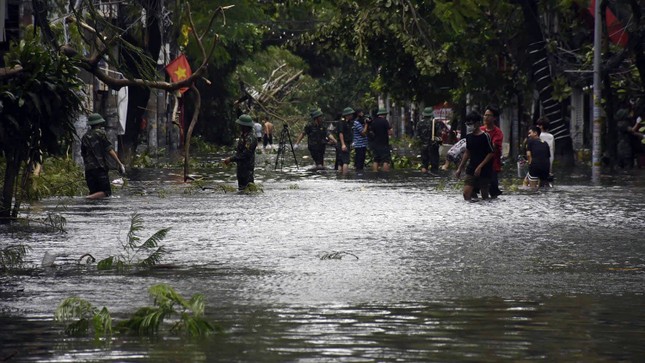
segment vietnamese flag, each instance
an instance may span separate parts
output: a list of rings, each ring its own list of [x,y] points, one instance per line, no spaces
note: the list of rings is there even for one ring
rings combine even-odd
[[[184,80],[192,75],[192,71],[185,55],[181,54],[180,56],[170,62],[165,68],[170,77],[173,82],[178,82]],[[187,87],[179,89],[182,94],[188,90],[189,88]]]
[[[626,31],[626,27],[618,20],[616,16],[611,10],[607,7],[605,16],[609,40],[614,43],[623,47],[626,47],[628,42],[628,35]],[[592,0],[588,9],[592,16],[595,16],[595,0]]]

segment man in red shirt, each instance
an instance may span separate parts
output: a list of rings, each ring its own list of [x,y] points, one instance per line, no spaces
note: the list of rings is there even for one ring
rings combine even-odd
[[[486,107],[484,114],[484,125],[479,128],[489,134],[494,147],[493,168],[493,173],[490,184],[490,197],[495,198],[503,193],[499,188],[498,173],[501,172],[502,166],[501,162],[502,150],[502,145],[504,136],[502,131],[496,124],[499,117],[499,111],[497,107],[492,105]]]

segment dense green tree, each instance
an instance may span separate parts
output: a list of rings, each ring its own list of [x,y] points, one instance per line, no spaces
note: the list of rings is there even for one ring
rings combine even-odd
[[[22,40],[19,44],[14,44],[6,57],[8,69],[21,71],[5,78],[0,84],[0,145],[2,153],[6,160],[0,206],[0,222],[17,216],[22,196],[19,178],[22,170],[23,186],[27,181],[35,165],[42,162],[43,152],[54,154],[59,153],[62,145],[74,135],[74,122],[82,106],[83,98],[81,90],[83,83],[78,76],[79,70],[77,60],[55,52],[44,47],[38,38]]]
[[[73,23],[78,35],[84,42],[69,42],[58,48],[56,38],[49,36],[21,42],[19,46],[14,47],[5,62],[6,67],[0,69],[0,143],[6,163],[0,207],[0,218],[16,217],[20,206],[23,188],[16,185],[22,169],[23,185],[27,184],[33,165],[41,162],[42,152],[55,153],[65,141],[74,135],[73,122],[82,108],[82,99],[79,90],[83,83],[78,76],[80,70],[86,70],[114,89],[131,86],[162,89],[172,91],[191,85],[205,72],[212,50],[209,54],[201,42],[202,36],[193,35],[201,53],[201,63],[189,78],[173,83],[157,79],[155,72],[156,62],[122,36],[122,30],[100,15],[90,2],[78,1],[76,5],[86,5],[85,12],[77,8],[72,9],[73,14],[67,18],[67,23]],[[98,64],[105,61],[122,70],[126,78],[114,78],[101,69]],[[136,74],[125,66],[127,56],[118,52],[118,48],[127,48],[129,56],[138,57]],[[29,34],[56,34],[51,28],[51,24],[42,20],[36,22],[41,31],[37,28]],[[212,15],[209,27],[217,14],[222,14],[225,9],[217,8]],[[36,12],[45,4],[34,0],[33,5]],[[88,25],[86,17],[90,19],[94,26]]]

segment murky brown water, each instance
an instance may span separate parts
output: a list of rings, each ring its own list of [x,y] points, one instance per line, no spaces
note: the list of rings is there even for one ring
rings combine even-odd
[[[208,170],[205,191],[178,184],[179,177],[160,171],[133,172],[128,186],[107,201],[89,202],[81,198],[45,201],[31,207],[36,216],[66,203],[67,234],[0,231],[1,244],[24,242],[33,247],[28,257],[31,268],[18,274],[0,276],[0,360],[11,355],[15,361],[152,361],[201,362],[224,361],[371,362],[394,361],[641,361],[645,355],[645,252],[643,246],[645,227],[645,184],[643,174],[606,179],[602,186],[590,186],[583,175],[562,176],[560,186],[542,194],[507,193],[494,202],[465,203],[450,178],[425,178],[411,172],[396,171],[386,176],[369,173],[339,177],[333,172],[315,174],[287,166],[282,172],[274,173],[272,160],[259,156],[257,178],[265,193],[248,195],[218,191],[219,183],[234,185],[234,170]],[[224,333],[203,339],[115,337],[108,344],[86,339],[66,337],[53,321],[53,312],[64,297],[81,296],[97,306],[107,306],[117,320],[150,303],[146,290],[155,283],[168,283],[186,297],[197,292],[206,295],[206,317],[224,327]],[[177,268],[133,273],[97,272],[95,266],[77,266],[76,259],[87,252],[99,259],[118,253],[133,213],[142,214],[148,235],[163,227],[173,227],[163,244],[172,252],[162,261]],[[59,254],[54,267],[39,267],[45,252]],[[352,253],[339,260],[320,260],[321,255],[335,251]]]

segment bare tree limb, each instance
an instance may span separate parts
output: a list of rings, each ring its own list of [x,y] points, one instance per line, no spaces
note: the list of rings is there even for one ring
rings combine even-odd
[[[0,80],[2,80],[14,77],[20,74],[23,70],[22,66],[18,65],[15,66],[10,68],[9,67],[1,68],[0,69]]]
[[[64,45],[59,48],[60,52],[69,57],[80,57],[80,67],[96,76],[97,78],[111,88],[117,90],[123,87],[132,86],[137,86],[146,87],[171,91],[186,87],[190,87],[195,81],[203,76],[206,72],[209,60],[213,53],[220,37],[216,35],[207,53],[203,44],[202,39],[211,27],[216,15],[221,14],[223,17],[225,10],[232,8],[234,5],[228,6],[218,7],[209,23],[209,28],[205,30],[201,36],[198,36],[196,30],[192,32],[202,54],[202,62],[191,76],[178,82],[170,82],[137,78],[117,78],[109,75],[98,66],[99,63],[115,43],[119,42],[134,47],[134,45],[128,43],[123,40],[120,34],[115,34],[109,38],[96,29],[84,22],[79,20],[78,14],[74,17],[69,17],[68,21],[77,23],[81,29],[82,28],[94,35],[92,41],[85,40],[97,49],[90,56],[84,57],[80,56],[80,52],[69,45]],[[17,76],[24,71],[22,67],[14,67],[12,68],[0,68],[0,79],[4,79]],[[192,28],[195,29],[195,26],[188,2],[188,17]]]

